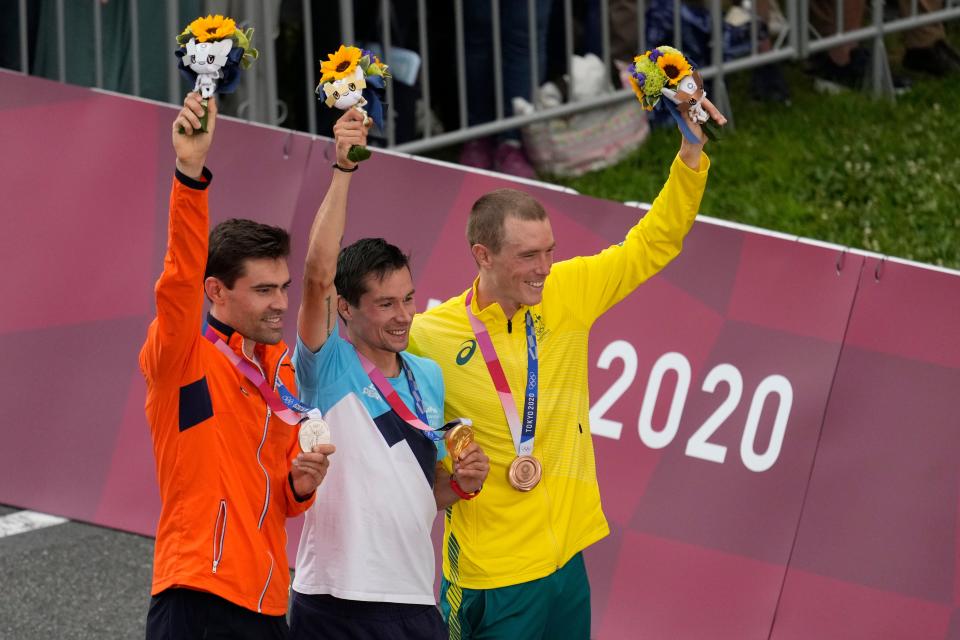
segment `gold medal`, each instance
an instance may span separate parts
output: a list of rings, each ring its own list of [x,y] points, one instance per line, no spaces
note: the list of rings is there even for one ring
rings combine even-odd
[[[308,418],[300,423],[299,435],[298,436],[300,446],[303,452],[308,453],[312,451],[313,447],[323,444],[329,444],[331,440],[329,425],[323,419],[315,418]]]
[[[468,424],[461,423],[447,432],[444,437],[447,448],[451,455],[451,459],[455,462],[459,461],[460,457],[463,452],[470,444],[474,442],[474,433],[472,428]]]
[[[538,484],[542,476],[542,467],[540,461],[535,457],[528,455],[522,455],[515,458],[511,463],[508,472],[508,478],[512,487],[519,491],[530,491]]]

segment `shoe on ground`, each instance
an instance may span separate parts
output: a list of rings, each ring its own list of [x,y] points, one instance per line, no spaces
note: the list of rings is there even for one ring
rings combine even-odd
[[[941,52],[941,53],[949,58],[960,67],[960,53],[944,40],[939,40],[935,45]]]
[[[494,163],[494,142],[490,137],[468,141],[464,144],[459,157],[459,163],[462,165],[489,170],[493,169]]]
[[[903,68],[937,77],[942,77],[960,72],[960,55],[942,39],[928,47],[906,49],[903,58]]]
[[[500,143],[496,150],[494,158],[494,170],[517,177],[532,179],[536,179],[536,174],[525,154],[522,147],[518,141],[508,140]]]
[[[870,53],[864,49],[858,48],[851,52],[850,61],[844,65],[838,65],[825,53],[815,56],[812,60],[809,71],[814,77],[814,87],[817,92],[826,94],[835,95],[850,90],[861,91],[867,86],[872,70]],[[908,92],[912,87],[912,81],[907,77],[891,73],[894,94],[901,95]]]
[[[825,53],[818,54],[811,59],[809,71],[814,79],[814,87],[819,92],[833,95],[848,90],[858,91],[863,89],[866,73],[866,61],[864,56],[858,54],[859,50],[855,50],[851,52],[850,61],[846,64],[840,65],[836,63]]]

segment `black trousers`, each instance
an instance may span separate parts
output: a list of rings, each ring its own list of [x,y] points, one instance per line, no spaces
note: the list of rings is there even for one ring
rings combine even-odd
[[[449,633],[437,606],[412,604],[356,601],[341,599],[328,595],[307,595],[293,591],[291,605],[290,640],[448,640]]]
[[[288,626],[285,616],[271,616],[257,613],[239,606],[211,593],[181,588],[170,588],[152,598],[147,618],[146,631],[146,640],[202,640],[225,639],[250,640],[286,640],[288,636]]]

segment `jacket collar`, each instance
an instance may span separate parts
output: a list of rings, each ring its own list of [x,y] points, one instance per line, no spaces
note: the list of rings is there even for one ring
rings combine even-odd
[[[275,345],[266,345],[258,343],[255,347],[255,353],[261,367],[269,382],[273,383],[275,372],[278,368],[281,360],[286,356],[287,350],[286,344],[282,341]],[[231,326],[219,320],[208,312],[207,317],[207,324],[220,334],[233,351],[243,358],[247,358],[243,350],[243,346],[245,338]]]
[[[498,302],[494,301],[481,309],[478,302],[478,295],[479,275],[472,284],[473,296],[471,303],[471,308],[476,317],[482,321],[491,333],[499,332],[501,328],[505,330],[507,322],[519,318],[521,326],[527,310],[533,312],[534,308],[522,304],[511,318],[506,317],[504,310]],[[464,302],[468,292],[464,292]]]
[[[207,323],[224,337],[229,342],[235,332],[235,329],[214,317],[211,313],[208,312],[207,317]]]

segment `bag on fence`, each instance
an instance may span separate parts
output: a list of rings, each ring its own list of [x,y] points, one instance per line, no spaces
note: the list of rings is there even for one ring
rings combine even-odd
[[[528,157],[539,173],[571,177],[613,165],[640,146],[649,134],[647,114],[632,101],[628,103],[608,106],[580,114],[533,123],[522,129],[523,143]],[[611,92],[603,62],[591,53],[584,57],[574,56],[572,101],[589,96],[593,97]],[[544,108],[560,104],[560,91],[551,83],[547,83],[538,91],[537,107]],[[523,99],[515,98],[513,102],[515,115],[534,113],[536,108]]]

